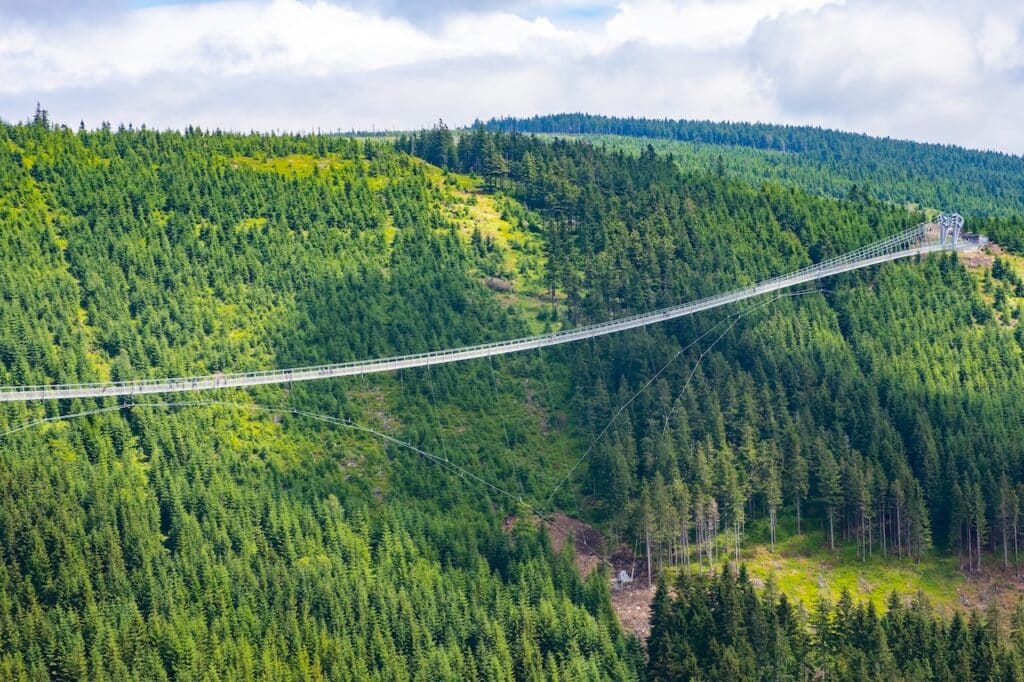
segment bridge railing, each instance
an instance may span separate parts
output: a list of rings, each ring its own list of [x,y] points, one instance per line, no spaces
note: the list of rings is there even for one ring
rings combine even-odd
[[[938,245],[938,241],[929,239],[926,230],[926,224],[920,224],[896,234],[842,255],[827,259],[801,269],[765,280],[753,286],[760,288],[779,282],[798,278],[813,273],[827,271],[847,264],[890,254],[933,243]]]
[[[678,317],[850,269],[852,265],[918,249],[935,250],[952,247],[929,239],[926,226],[922,224],[851,252],[755,284],[658,311],[637,314],[600,323],[538,336],[498,341],[467,347],[410,354],[377,359],[294,368],[173,378],[143,379],[128,381],[0,387],[0,401],[69,397],[95,397],[181,391],[287,382],[291,380],[304,380],[442,363],[456,359],[467,359],[553,345],[591,337]]]

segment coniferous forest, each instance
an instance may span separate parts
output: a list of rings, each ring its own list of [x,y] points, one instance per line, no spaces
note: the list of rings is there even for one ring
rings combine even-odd
[[[946,254],[852,272],[790,294],[552,350],[397,373],[203,394],[0,405],[0,679],[228,679],[749,679],[1010,680],[1024,671],[1024,612],[968,611],[947,619],[918,594],[894,594],[882,610],[851,598],[800,604],[773,583],[757,588],[741,566],[755,526],[772,549],[782,533],[821,532],[822,548],[913,565],[953,556],[962,574],[1017,573],[1024,530],[1024,344],[1020,212],[991,208],[1021,174],[1011,158],[989,163],[964,152],[946,168],[928,164],[935,150],[899,143],[943,184],[986,171],[1002,179],[965,209],[970,227],[990,234],[1007,251],[978,266]],[[648,311],[755,282],[872,242],[929,218],[935,196],[896,197],[910,181],[879,174],[870,191],[843,192],[683,164],[643,143],[631,151],[480,127],[455,132],[444,126],[388,138],[58,127],[41,110],[26,124],[0,126],[0,386],[212,374],[356,360],[505,339]],[[658,584],[647,642],[624,632],[612,607],[609,567],[579,574],[570,543],[555,542],[546,516],[557,510],[600,528],[610,547],[625,543]],[[835,136],[803,129],[791,142],[827,146]],[[329,419],[370,427],[390,441]]]
[[[557,114],[523,119],[510,118],[487,121],[487,129],[519,132],[587,136],[596,142],[617,145],[629,140],[638,145],[656,144],[675,154],[683,163],[699,163],[705,168],[725,168],[753,183],[763,179],[803,188],[809,192],[844,197],[868,192],[884,200],[897,203],[911,202],[931,208],[952,208],[973,216],[994,215],[1019,218],[1024,209],[1024,194],[1019,179],[1024,170],[1022,157],[996,152],[981,152],[952,145],[919,143],[813,127],[768,124],[608,117],[583,114]]]
[[[1021,638],[1024,610],[1012,614],[1013,635],[1005,646],[1000,644],[999,618],[990,614],[987,620],[955,614],[947,623],[936,618],[928,603],[919,599],[906,602],[893,595],[882,615],[872,605],[855,604],[846,592],[834,603],[818,603],[808,628],[786,596],[769,587],[759,594],[742,568],[736,576],[729,569],[716,576],[678,576],[671,592],[665,583],[660,583],[653,604],[649,673],[651,680],[707,679],[724,680],[832,679],[837,680],[1018,680],[1024,673],[1021,664],[1024,642]]]

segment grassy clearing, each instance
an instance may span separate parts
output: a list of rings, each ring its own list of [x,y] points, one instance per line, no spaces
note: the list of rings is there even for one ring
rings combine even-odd
[[[464,175],[449,173],[424,163],[429,178],[442,190],[445,201],[441,208],[444,215],[458,226],[462,235],[468,240],[476,230],[484,238],[489,238],[497,245],[502,257],[503,273],[488,273],[494,275],[504,275],[516,279],[519,286],[525,290],[533,290],[540,286],[540,279],[543,273],[542,240],[539,235],[528,230],[523,224],[528,220],[526,209],[513,199],[502,194],[489,194],[482,191],[482,180]]]
[[[323,171],[337,169],[344,169],[351,170],[355,163],[350,159],[343,159],[335,154],[319,157],[303,154],[293,154],[284,156],[260,158],[241,156],[232,157],[229,162],[233,168],[248,168],[261,171],[269,171],[299,177],[310,177],[316,170]]]
[[[545,292],[543,242],[539,233],[532,226],[540,224],[540,218],[512,198],[500,193],[484,193],[481,179],[449,172],[422,162],[428,177],[441,190],[443,202],[440,208],[443,215],[456,225],[464,238],[469,242],[475,233],[492,242],[497,253],[495,261],[488,270],[479,273],[481,277],[493,276],[508,281],[512,287],[510,291],[498,294],[498,299],[509,307],[526,322],[532,334],[560,330],[561,322],[544,320],[551,308]]]
[[[919,592],[926,596],[939,614],[948,617],[956,611],[984,610],[992,605],[1006,613],[1015,608],[1024,594],[1024,585],[1012,572],[1003,572],[995,557],[989,557],[987,569],[982,575],[967,577],[960,572],[957,557],[943,552],[931,552],[918,563],[906,558],[900,559],[892,555],[883,558],[876,543],[873,554],[862,560],[857,556],[855,543],[845,543],[832,552],[828,547],[826,531],[805,522],[802,535],[796,535],[795,516],[780,517],[775,552],[769,550],[767,520],[760,519],[748,526],[743,549],[743,560],[751,576],[766,583],[770,580],[789,597],[798,600],[810,611],[822,597],[835,601],[845,588],[855,600],[870,601],[881,611],[885,611],[885,600],[894,591],[906,600]]]
[[[883,557],[877,546],[872,554],[864,560],[858,559],[855,543],[845,543],[834,552],[828,548],[827,535],[822,529],[809,529],[805,523],[803,535],[796,535],[795,518],[780,518],[775,553],[769,550],[767,522],[760,520],[750,526],[744,549],[744,560],[752,576],[766,582],[770,579],[788,596],[798,600],[809,610],[823,597],[835,601],[845,588],[856,600],[870,601],[883,611],[888,595],[894,591],[905,597],[923,592],[939,612],[949,615],[957,609],[966,607],[963,598],[967,581],[959,571],[955,557],[931,554],[918,563],[906,558]]]
[[[838,544],[835,553],[829,549],[826,532],[805,522],[802,535],[796,535],[795,517],[780,517],[774,553],[769,548],[767,519],[760,519],[748,524],[741,559],[752,579],[762,586],[771,582],[789,598],[798,601],[807,611],[813,611],[821,599],[836,601],[846,589],[856,601],[871,601],[881,613],[886,610],[886,600],[893,591],[906,601],[921,592],[941,616],[948,617],[957,611],[984,610],[993,605],[1006,614],[1016,608],[1024,594],[1024,583],[1011,572],[1003,572],[994,557],[989,557],[987,570],[981,575],[968,577],[959,571],[957,557],[936,551],[928,554],[919,563],[907,558],[883,557],[876,544],[873,554],[863,560],[858,557],[855,542]],[[725,560],[732,537],[730,533],[719,535],[721,558]],[[694,562],[691,570],[700,570]]]

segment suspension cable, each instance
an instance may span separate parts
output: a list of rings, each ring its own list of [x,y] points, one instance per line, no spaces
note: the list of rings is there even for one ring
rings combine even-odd
[[[567,539],[574,535],[572,530],[563,526],[549,514],[545,515],[535,506],[524,500],[522,496],[490,482],[446,457],[442,457],[408,442],[347,419],[295,408],[282,408],[256,403],[244,403],[222,400],[196,400],[192,401],[165,401],[129,402],[88,410],[32,420],[0,433],[0,440],[20,431],[46,423],[69,421],[74,419],[136,408],[166,409],[192,407],[226,407],[267,413],[300,416],[371,435],[419,454],[448,472],[475,483],[477,488],[485,488],[526,508],[542,521],[564,533]],[[575,539],[598,558],[602,555],[587,544],[584,538]]]
[[[300,416],[371,435],[393,444],[413,451],[449,472],[470,480],[526,508],[543,521],[565,533],[567,538],[573,534],[571,530],[560,526],[552,517],[554,497],[583,461],[587,459],[618,418],[638,396],[660,377],[677,358],[728,321],[727,326],[708,347],[702,350],[665,420],[666,429],[673,412],[703,359],[741,319],[783,298],[789,298],[822,292],[819,288],[805,291],[780,293],[761,303],[746,310],[730,314],[679,350],[659,369],[617,410],[584,452],[556,485],[541,509],[524,500],[522,496],[490,482],[450,459],[442,433],[440,438],[446,455],[442,457],[410,443],[348,419],[294,408],[282,408],[256,403],[243,403],[221,400],[127,402],[77,412],[34,419],[0,433],[0,439],[35,426],[125,410],[137,407],[160,409],[219,406],[268,413]],[[436,397],[429,365],[427,366],[428,380],[434,402]],[[598,552],[589,546],[583,538],[575,538],[578,542],[599,557]],[[505,427],[506,442],[511,456],[511,444]],[[435,417],[440,428],[439,412],[434,404]],[[496,396],[497,387],[492,363],[491,368]],[[516,478],[520,488],[523,484]]]
[[[591,455],[597,445],[622,413],[678,358],[685,352],[731,319],[732,321],[724,331],[715,339],[713,343],[702,351],[687,381],[688,385],[701,361],[739,320],[756,311],[780,299],[818,293],[816,288],[808,291],[780,293],[765,301],[744,311],[730,314],[721,320],[708,330],[679,350],[624,403],[615,411],[609,421],[553,489],[546,501],[543,508],[547,510],[551,509],[554,497],[583,461]]]

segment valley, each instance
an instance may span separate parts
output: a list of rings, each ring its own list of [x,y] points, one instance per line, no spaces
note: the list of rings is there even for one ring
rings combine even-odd
[[[0,529],[5,540],[0,585],[0,672],[5,678],[536,679],[653,679],[720,646],[740,665],[771,665],[792,675],[838,674],[858,660],[877,676],[913,676],[923,663],[888,643],[885,656],[871,656],[867,625],[827,641],[825,624],[843,625],[831,609],[873,609],[944,633],[962,618],[1001,671],[1022,664],[1016,544],[1024,496],[1019,431],[1024,397],[1018,216],[994,212],[964,217],[999,243],[982,254],[931,253],[840,274],[784,297],[735,304],[639,329],[519,354],[377,374],[146,398],[95,397],[0,405]],[[74,132],[39,121],[0,127],[0,292],[0,386],[204,376],[364,360],[564,331],[676,305],[821,262],[934,218],[927,193],[894,196],[921,180],[894,183],[879,195],[831,191],[687,163],[654,147],[622,153],[605,139],[558,139],[442,126],[387,138],[113,130]],[[756,626],[700,642],[678,622],[698,616],[700,593],[728,599],[736,591]],[[786,654],[741,642],[785,626]],[[903,624],[885,620],[886,637],[904,637]],[[630,586],[612,583],[623,569],[634,577]]]

